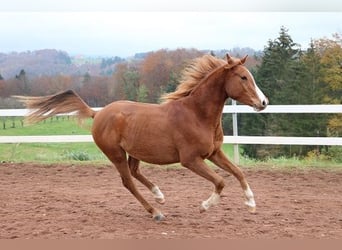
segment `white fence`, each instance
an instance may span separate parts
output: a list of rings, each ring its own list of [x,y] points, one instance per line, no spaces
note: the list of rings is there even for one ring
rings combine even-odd
[[[342,137],[276,137],[254,136],[238,136],[237,129],[234,128],[233,136],[224,136],[224,143],[233,144],[267,144],[290,145],[342,145]],[[91,135],[66,135],[44,136],[1,136],[1,129],[0,132],[0,143],[22,143],[57,142],[92,142],[93,140]],[[342,113],[342,105],[270,105],[264,110],[259,113]],[[256,113],[251,107],[243,105],[225,105],[222,113],[232,113],[234,117],[238,113]],[[0,117],[13,117],[24,116],[28,113],[28,109],[0,109]]]
[[[256,136],[237,136],[237,131],[233,131],[234,136],[224,136],[224,143],[237,144],[263,144],[286,145],[342,145],[342,137],[278,137]],[[342,113],[342,105],[269,105],[266,109],[258,113],[323,113],[327,114],[338,113]],[[248,106],[242,105],[225,105],[222,113],[230,113],[234,114],[241,113],[256,113],[253,109]]]

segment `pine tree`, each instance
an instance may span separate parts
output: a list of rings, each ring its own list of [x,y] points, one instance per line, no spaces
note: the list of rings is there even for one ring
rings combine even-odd
[[[312,88],[316,88],[319,71],[319,69],[313,68],[315,75],[311,75],[310,70],[311,65],[307,64],[305,60],[302,60],[304,53],[298,44],[294,43],[286,28],[281,26],[279,37],[273,41],[270,40],[264,50],[263,60],[261,64],[254,73],[256,82],[269,98],[271,104],[275,105],[294,104],[305,104],[313,102],[318,100],[314,96],[316,92],[312,93]],[[291,136],[315,136],[317,129],[312,122],[312,118],[310,115],[296,114],[263,114],[249,115],[242,114],[240,117],[240,134],[246,135]],[[290,156],[295,154],[300,155],[306,154],[310,147],[296,146],[266,146],[244,145],[244,152],[250,157],[276,157],[282,155]],[[310,55],[313,64],[317,59],[314,54],[308,54],[306,60],[311,62]]]
[[[24,69],[21,69],[20,73],[14,78],[16,78],[18,82],[18,87],[21,95],[22,94],[26,95],[30,94],[30,90],[29,81],[26,73]]]
[[[125,72],[123,76],[124,85],[124,89],[125,95],[127,100],[136,101],[137,101],[138,96],[138,92],[140,84],[140,78],[138,70],[134,67],[132,67]]]

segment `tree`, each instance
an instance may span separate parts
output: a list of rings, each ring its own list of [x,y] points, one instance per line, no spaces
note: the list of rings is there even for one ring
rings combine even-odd
[[[163,49],[158,51],[149,53],[141,64],[140,68],[139,73],[141,77],[141,84],[143,84],[148,88],[149,94],[149,102],[158,102],[160,97],[162,93],[173,91],[179,83],[181,72],[185,66],[190,60],[204,54],[198,50],[192,49],[179,49],[171,51],[169,50]]]
[[[124,88],[126,99],[134,101],[137,101],[138,97],[138,90],[140,86],[140,77],[137,68],[133,67],[132,67],[130,69],[126,71],[123,75]]]
[[[320,62],[321,66],[320,71],[320,81],[324,84],[325,88],[324,102],[327,103],[338,104],[342,104],[342,42],[342,38],[341,34],[333,34],[333,39],[326,39],[328,38],[320,39],[315,41],[315,47],[316,53],[320,55]],[[338,136],[342,134],[342,114],[337,114],[329,118],[328,125],[329,134],[333,136]]]
[[[305,53],[300,48],[299,44],[294,43],[286,28],[281,26],[279,37],[273,41],[270,40],[264,50],[264,55],[261,64],[254,73],[256,81],[264,92],[269,98],[271,104],[306,104],[316,102],[320,96],[316,93],[320,93],[319,86],[319,65],[316,65],[318,59],[312,48]],[[319,122],[321,117],[317,118],[319,121],[312,123],[313,116],[300,114],[263,114],[249,115],[241,114],[239,131],[245,135],[292,136],[316,136],[317,130],[324,134],[324,129],[322,129],[324,122]],[[243,145],[244,151],[249,157],[274,157],[282,155],[304,155],[313,148],[310,146],[267,146]]]
[[[67,75],[59,75],[51,76],[44,75],[37,77],[33,78],[31,82],[30,83],[30,95],[34,96],[38,96],[54,94],[58,92],[73,88],[75,84],[76,80],[72,77]]]
[[[124,85],[125,87],[124,76],[125,73],[128,69],[128,63],[119,63],[116,67],[116,69],[114,73],[111,77],[112,88],[109,89],[109,95],[113,97],[114,100],[119,100],[126,99],[125,94],[125,90]]]
[[[138,102],[147,102],[148,100],[148,90],[146,86],[144,85],[140,85],[137,91],[137,98],[136,98]]]
[[[172,71],[171,73],[170,71],[170,75],[167,83],[163,90],[163,92],[165,92],[167,93],[175,91],[179,83],[179,81],[180,75],[179,77],[180,72],[176,72]]]
[[[145,59],[142,63],[140,70],[141,81],[149,90],[149,99],[153,102],[157,102],[160,96],[162,88],[167,84],[173,64],[172,60],[169,57],[169,52],[166,50],[161,50],[149,53]]]
[[[16,76],[18,87],[19,89],[21,94],[28,95],[30,90],[29,86],[29,82],[28,78],[24,69],[21,69],[21,70],[18,76],[17,74]]]
[[[323,103],[324,93],[324,85],[321,80],[322,73],[321,72],[321,62],[320,64],[321,56],[317,52],[315,44],[312,40],[306,52],[301,56],[300,60],[303,65],[303,71],[304,75],[302,81],[306,84],[302,84],[302,88],[306,88],[301,94],[306,104],[318,104]]]
[[[342,100],[341,95],[342,97],[342,40],[341,35],[335,34],[333,39],[321,39],[316,41],[317,50],[321,55],[321,60],[320,62],[322,66],[321,68],[322,76],[322,81],[325,83],[327,88],[326,91],[325,101],[329,103],[341,104]]]
[[[0,77],[0,97],[5,97],[5,90],[6,86],[5,81],[2,77],[2,80]]]

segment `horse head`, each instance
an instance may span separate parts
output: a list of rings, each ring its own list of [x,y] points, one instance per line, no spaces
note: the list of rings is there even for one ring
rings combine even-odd
[[[267,97],[263,93],[256,84],[254,78],[247,68],[244,65],[247,59],[247,55],[241,59],[232,57],[227,53],[227,64],[225,67],[225,69],[229,70],[226,77],[226,81],[225,88],[226,92],[229,97],[242,103],[250,106],[254,108],[255,110],[260,111],[266,108],[269,102]]]

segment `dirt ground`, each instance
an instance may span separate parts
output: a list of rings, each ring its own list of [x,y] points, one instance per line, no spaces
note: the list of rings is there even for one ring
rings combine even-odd
[[[142,171],[160,187],[166,198],[165,205],[157,204],[148,190],[139,183],[138,187],[147,200],[160,209],[167,218],[162,222],[155,222],[129,192],[122,186],[120,177],[114,168],[109,166],[59,165],[16,164],[2,163],[0,167],[0,239],[26,238],[33,239],[137,239],[141,238],[154,239],[170,238],[175,239],[210,238],[241,239],[310,238],[342,238],[342,170],[286,170],[243,170],[255,194],[257,205],[257,214],[250,214],[244,205],[243,193],[237,181],[221,170],[216,171],[225,178],[226,186],[223,191],[221,203],[204,213],[199,214],[199,206],[202,200],[207,199],[213,190],[213,185],[184,168],[146,167]]]

